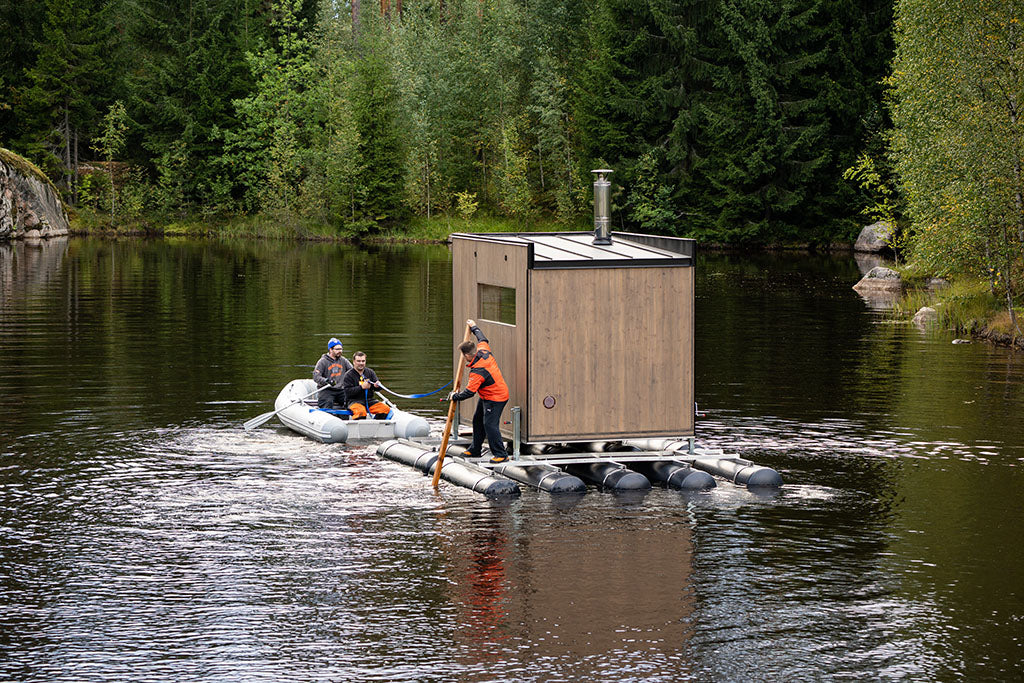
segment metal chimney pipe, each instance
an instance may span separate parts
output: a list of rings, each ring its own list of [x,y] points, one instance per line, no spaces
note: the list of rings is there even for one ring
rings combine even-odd
[[[610,245],[612,241],[610,235],[611,224],[610,209],[610,181],[606,180],[606,175],[612,173],[612,169],[598,169],[590,171],[598,175],[593,184],[594,198],[594,228],[595,236],[592,244],[597,245]]]

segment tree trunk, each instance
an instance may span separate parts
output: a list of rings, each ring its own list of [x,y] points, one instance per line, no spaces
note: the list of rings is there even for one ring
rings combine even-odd
[[[112,161],[112,156],[108,156],[107,160],[108,168],[108,175],[110,180],[111,190],[111,227],[114,227],[115,205],[116,196],[115,192],[114,173]]]
[[[358,46],[361,20],[361,0],[352,0],[351,5],[352,29],[353,43]]]
[[[543,168],[543,155],[540,140],[538,140],[538,160],[540,176],[540,182],[541,190],[545,189],[544,175]]]
[[[65,178],[66,186],[70,192],[71,187],[70,138],[69,111],[69,105],[65,102],[62,135],[64,139],[65,147],[64,153],[62,161],[65,171]]]
[[[76,206],[78,203],[78,192],[80,184],[79,159],[79,131],[76,126],[74,134],[73,157],[73,180],[72,201]]]

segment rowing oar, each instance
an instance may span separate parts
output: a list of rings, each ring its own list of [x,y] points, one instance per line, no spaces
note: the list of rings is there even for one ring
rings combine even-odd
[[[287,405],[280,409],[262,414],[245,422],[242,427],[247,431],[260,426],[285,409],[310,397],[319,392],[323,387],[318,387],[314,391],[293,401]]]
[[[451,399],[441,445],[433,476],[432,485],[436,490],[438,486],[446,450],[452,428],[452,423],[457,401]],[[465,361],[460,350],[459,350],[458,367],[453,387],[456,391],[460,387],[465,365]],[[471,332],[468,323],[466,326],[463,343],[469,341]]]

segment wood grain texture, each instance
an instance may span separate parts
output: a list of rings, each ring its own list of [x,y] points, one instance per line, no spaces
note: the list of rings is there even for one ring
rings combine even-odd
[[[509,244],[455,238],[452,245],[453,263],[453,347],[460,341],[466,318],[475,319],[489,342],[511,395],[501,419],[502,434],[511,438],[510,410],[513,405],[525,405],[526,391],[528,308],[528,247],[524,244]],[[478,288],[480,283],[516,289],[516,326],[484,319],[480,315]],[[477,398],[460,403],[460,424],[471,425]],[[453,364],[461,361],[456,350],[453,354]]]
[[[523,410],[523,441],[531,442],[614,440],[630,437],[692,436],[694,428],[694,268],[688,267],[529,269],[527,245],[455,237],[453,241],[453,347],[461,338],[466,318],[475,318],[489,340],[511,394],[502,421],[502,433],[511,437],[510,408],[519,404]],[[479,318],[479,283],[516,289],[516,326]],[[460,404],[460,423],[470,425],[476,399]],[[555,397],[555,408],[542,407],[545,396]],[[461,360],[453,349],[453,365]]]
[[[621,268],[611,269],[531,270],[529,386],[524,439],[531,441],[588,440],[616,439],[631,436],[684,436],[693,434],[693,268]],[[543,408],[544,396],[555,397],[554,409]]]

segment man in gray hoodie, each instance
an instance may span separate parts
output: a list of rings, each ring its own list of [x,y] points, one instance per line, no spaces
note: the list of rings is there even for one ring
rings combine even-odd
[[[318,408],[324,410],[333,409],[336,403],[343,409],[348,408],[344,390],[341,385],[343,375],[354,366],[343,356],[343,346],[340,340],[332,337],[328,343],[328,351],[318,361],[313,372],[313,378],[317,386],[324,387],[318,394]]]

